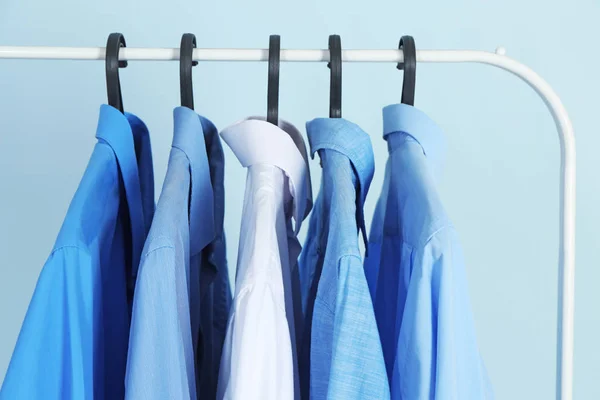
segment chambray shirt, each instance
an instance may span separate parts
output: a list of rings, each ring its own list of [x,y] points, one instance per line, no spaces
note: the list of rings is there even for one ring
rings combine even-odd
[[[0,394],[1,399],[123,399],[130,316],[130,300],[137,267],[144,242],[154,211],[154,184],[150,143],[147,129],[141,120],[131,114],[122,114],[113,107],[104,104],[101,108],[96,136],[98,140],[79,186],[71,203],[54,247],[41,272],[20,333]]]
[[[215,398],[219,363],[229,305],[231,298],[224,255],[223,218],[223,155],[217,131],[212,123],[185,106],[174,109],[174,135],[167,172],[153,222],[143,252],[134,298],[126,382],[126,399],[192,399]],[[216,194],[210,177],[215,179]]]
[[[473,319],[469,299],[464,261],[456,232],[443,208],[435,184],[435,172],[441,168],[445,145],[442,131],[429,117],[414,107],[402,104],[394,104],[383,109],[384,137],[388,144],[389,152],[383,190],[377,206],[372,224],[365,268],[374,302],[391,390],[392,399],[428,399],[479,400],[492,398],[491,386],[478,350]]]
[[[360,231],[365,239],[363,205],[374,171],[374,158],[369,136],[356,125],[346,120],[321,118],[306,123],[312,156],[318,150],[322,167],[322,184],[310,220],[307,241],[299,263],[301,288],[306,316],[300,362],[301,383],[303,398],[320,399],[375,399],[380,400],[389,398],[389,388],[381,345],[372,303],[365,275],[357,237]]]

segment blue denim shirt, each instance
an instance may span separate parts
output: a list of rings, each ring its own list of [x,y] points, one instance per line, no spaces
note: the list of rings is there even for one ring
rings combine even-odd
[[[197,393],[215,398],[219,362],[228,310],[231,297],[225,262],[225,245],[222,227],[223,217],[223,156],[217,130],[211,122],[199,116],[189,108],[179,107],[174,110],[174,136],[167,172],[151,229],[144,248],[134,299],[126,383],[126,397],[133,399],[196,398]],[[210,164],[207,152],[212,156]]]
[[[369,136],[356,125],[346,120],[321,118],[306,123],[312,156],[318,150],[322,167],[322,183],[309,224],[308,238],[299,265],[304,308],[306,316],[300,362],[301,384],[303,399],[310,391],[310,399],[389,399],[389,388],[381,346],[372,303],[363,269],[357,236],[361,230],[365,239],[363,205],[374,171],[374,158]]]
[[[428,399],[479,400],[492,398],[491,386],[478,350],[473,319],[469,299],[464,261],[457,235],[443,207],[435,185],[435,172],[441,168],[445,146],[443,132],[430,118],[414,107],[402,104],[394,104],[383,109],[384,134],[389,150],[383,190],[377,205],[371,228],[368,256],[365,261],[365,269],[374,303],[391,389],[392,399]]]
[[[131,292],[144,241],[154,213],[154,184],[150,143],[147,129],[141,120],[131,114],[123,114],[108,105],[101,106],[96,136],[98,140],[79,186],[73,198],[54,247],[41,272],[20,333],[0,394],[0,399],[118,399],[124,396],[124,381],[128,346]]]

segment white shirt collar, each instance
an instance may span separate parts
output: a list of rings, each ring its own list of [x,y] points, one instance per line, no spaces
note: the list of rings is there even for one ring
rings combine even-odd
[[[222,139],[226,142],[243,166],[247,167],[257,164],[264,164],[273,165],[281,169],[288,177],[291,184],[290,191],[294,204],[295,234],[300,230],[301,224],[312,208],[312,192],[306,154],[306,148],[300,132],[290,123],[280,120],[278,126],[269,123],[260,117],[251,117],[225,128],[220,134]]]

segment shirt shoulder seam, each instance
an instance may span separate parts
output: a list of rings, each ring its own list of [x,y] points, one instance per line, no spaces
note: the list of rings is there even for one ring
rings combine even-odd
[[[352,258],[356,259],[358,261],[358,265],[362,266],[362,261],[363,261],[361,256],[356,254],[343,254],[338,257],[337,263],[336,267],[339,267],[340,264],[343,259]],[[335,315],[335,310],[332,310],[332,309],[328,303],[323,301],[319,301],[320,304],[325,308],[333,315]],[[316,301],[320,298],[317,296]]]
[[[142,258],[146,258],[156,251],[164,249],[169,249],[174,250],[174,246],[172,245],[163,245],[156,247],[149,250],[143,253]]]
[[[452,224],[450,223],[446,223],[441,226],[431,233],[427,239],[426,239],[421,247],[424,248],[428,246],[432,240],[438,236],[443,232],[449,230],[453,230],[454,228]]]
[[[350,258],[355,258],[359,261],[358,262],[362,264],[362,257],[358,254],[341,254],[338,259],[338,263],[339,263],[343,260],[341,259]]]
[[[82,247],[77,245],[62,245],[60,246],[55,248],[51,251],[50,256],[50,257],[54,255],[56,253],[66,249],[75,249],[83,252],[87,254],[89,254],[90,253],[88,249]]]

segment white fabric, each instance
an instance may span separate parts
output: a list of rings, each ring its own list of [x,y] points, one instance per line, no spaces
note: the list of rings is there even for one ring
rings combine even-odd
[[[294,292],[292,274],[301,248],[296,237],[302,221],[312,206],[312,198],[307,164],[298,145],[304,146],[299,132],[289,124],[282,125],[285,131],[267,122],[258,120],[246,120],[224,130],[221,135],[243,165],[248,168],[238,254],[235,297],[228,325],[219,374],[218,399],[247,400],[291,400],[299,397],[295,318],[301,309],[299,293]],[[293,230],[291,220],[293,213],[296,226]]]
[[[303,201],[295,201],[294,218],[296,226],[295,232],[298,232],[302,221],[308,213],[308,209],[312,206],[312,194],[310,184],[309,173],[304,155],[306,154],[304,143],[300,132],[288,122],[280,121],[281,128],[262,120],[253,117],[228,127],[220,133],[222,138],[230,147],[244,167],[262,163],[279,167],[290,179],[290,186],[291,196],[295,199],[303,199]]]

